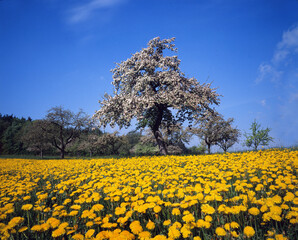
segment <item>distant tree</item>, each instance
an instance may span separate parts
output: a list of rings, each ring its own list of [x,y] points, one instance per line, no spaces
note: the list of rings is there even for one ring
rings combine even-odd
[[[192,154],[205,154],[206,150],[207,150],[206,148],[206,144],[204,140],[201,140],[200,145],[198,146],[193,146],[189,148],[189,153]]]
[[[43,120],[34,120],[30,125],[29,124],[25,130],[25,134],[22,136],[22,140],[25,146],[29,152],[39,152],[41,158],[43,158],[44,151],[48,150],[52,148],[49,134],[45,131],[44,130],[47,124],[47,122]]]
[[[91,133],[87,135],[79,142],[80,143],[76,146],[76,150],[83,151],[87,152],[89,155],[89,157],[91,157],[97,152],[99,147],[98,144],[100,136],[96,134],[92,133]]]
[[[191,132],[200,138],[205,142],[209,155],[211,152],[211,147],[212,145],[216,145],[219,141],[221,136],[222,130],[222,123],[223,119],[221,115],[217,113],[212,113],[214,114],[207,114],[196,122],[197,126],[198,127],[195,127],[191,128]]]
[[[125,135],[131,147],[139,143],[142,136],[142,132],[135,130],[133,131],[128,132],[126,135]]]
[[[119,154],[119,150],[121,146],[123,143],[123,138],[118,135],[119,134],[116,130],[114,133],[105,133],[99,137],[97,143],[96,143],[102,155],[115,155]]]
[[[240,131],[236,128],[233,128],[232,125],[233,121],[234,123],[234,119],[232,118],[230,118],[226,120],[222,119],[220,122],[221,126],[220,135],[217,144],[222,150],[226,153],[228,149],[234,145],[237,142],[240,135]]]
[[[86,127],[90,121],[90,118],[81,110],[76,114],[69,110],[64,109],[60,106],[58,107],[54,107],[49,110],[45,118],[46,122],[44,129],[47,133],[51,141],[52,145],[60,151],[60,155],[62,159],[65,157],[66,147],[69,144],[75,139],[79,137],[81,133],[82,129]]]
[[[250,134],[246,133],[245,134],[246,139],[245,144],[248,147],[254,147],[252,148],[256,151],[257,150],[259,145],[267,146],[271,142],[273,142],[273,138],[269,136],[269,133],[271,129],[267,128],[265,129],[261,129],[261,126],[255,119],[252,123],[250,128],[251,132]]]
[[[22,154],[26,153],[26,149],[24,148],[23,143],[21,140],[24,130],[25,126],[30,123],[30,119],[26,120],[25,118],[19,118],[11,116],[11,117],[7,116],[7,120],[5,116],[2,122],[4,126],[2,130],[3,131],[1,141],[1,146],[2,150],[1,153],[8,154]]]
[[[0,114],[0,153],[3,153],[4,149],[3,148],[3,143],[4,145],[3,140],[4,140],[3,137],[4,133],[9,126],[11,126],[13,121],[14,117],[13,115],[4,115]]]
[[[160,129],[162,125],[166,127],[187,121],[191,124],[192,120],[198,118],[203,111],[212,111],[210,105],[219,103],[219,95],[210,86],[210,84],[200,84],[195,78],[187,78],[180,70],[180,61],[177,56],[164,56],[165,51],[172,52],[176,51],[174,43],[173,45],[174,38],[162,40],[158,37],[149,41],[148,47],[132,55],[132,57],[120,63],[116,68],[112,70],[113,74],[114,96],[106,94],[104,98],[100,103],[101,107],[94,116],[99,120],[100,125],[105,126],[109,123],[112,127],[117,123],[120,127],[127,127],[131,125],[131,121],[134,117],[138,122],[138,127],[143,128],[148,127],[152,132],[159,149],[160,154],[164,155],[168,153],[166,144]]]

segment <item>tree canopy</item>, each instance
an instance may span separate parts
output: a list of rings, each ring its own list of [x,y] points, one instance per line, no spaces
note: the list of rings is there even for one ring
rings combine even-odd
[[[167,154],[167,150],[165,142],[160,131],[160,127],[169,128],[170,126],[182,123],[186,121],[191,124],[193,120],[199,118],[202,113],[207,112],[212,112],[211,104],[219,104],[219,96],[210,84],[201,84],[194,78],[187,78],[180,69],[180,61],[177,56],[164,56],[165,52],[171,53],[176,51],[174,43],[174,38],[162,40],[158,37],[149,41],[148,46],[140,51],[132,55],[132,57],[120,63],[112,70],[113,74],[114,96],[105,94],[104,99],[99,102],[101,107],[94,116],[99,120],[100,126],[105,126],[109,124],[113,127],[116,123],[120,127],[129,127],[134,117],[138,122],[138,126],[142,128],[148,127],[152,132],[158,145],[161,154]]]
[[[88,116],[82,110],[75,114],[75,113],[60,106],[54,107],[49,110],[46,116],[46,121],[47,123],[44,128],[48,135],[51,140],[52,145],[60,151],[61,158],[64,158],[65,153],[66,149],[66,146],[79,136],[81,132],[80,130],[86,127],[90,121]]]
[[[271,142],[273,142],[273,138],[269,136],[270,129],[269,128],[263,129],[261,129],[261,125],[255,120],[254,120],[251,125],[250,130],[251,130],[251,134],[246,133],[245,136],[246,138],[245,145],[249,147],[253,147],[255,151],[256,151],[259,145],[267,146]]]

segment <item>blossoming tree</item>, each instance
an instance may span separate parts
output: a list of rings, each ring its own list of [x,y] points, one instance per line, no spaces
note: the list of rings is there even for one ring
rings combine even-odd
[[[219,95],[210,86],[210,84],[201,84],[194,78],[187,78],[180,70],[180,61],[177,56],[164,56],[165,51],[171,53],[176,51],[174,43],[174,38],[162,40],[158,37],[149,41],[148,47],[132,55],[132,57],[120,63],[112,70],[113,74],[114,96],[105,94],[104,99],[98,103],[102,106],[93,117],[98,118],[100,126],[105,126],[109,124],[113,127],[116,123],[121,128],[130,126],[132,118],[136,118],[139,127],[143,128],[148,127],[152,132],[159,147],[160,154],[167,155],[167,147],[160,131],[161,126],[165,127],[180,123],[187,121],[190,125],[192,120],[200,117],[203,112],[212,112],[211,105],[219,103]]]

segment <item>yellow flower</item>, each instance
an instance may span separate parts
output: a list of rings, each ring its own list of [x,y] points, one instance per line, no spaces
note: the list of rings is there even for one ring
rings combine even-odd
[[[29,228],[26,226],[21,227],[18,231],[19,232],[23,232],[27,230]]]
[[[65,234],[66,232],[64,228],[58,228],[52,232],[52,237],[55,238],[59,237]]]
[[[239,237],[239,233],[238,235],[236,231],[231,231],[230,233],[232,237],[238,238]]]
[[[161,207],[157,205],[157,206],[154,207],[153,210],[155,213],[159,213],[160,212],[162,208]]]
[[[180,236],[181,235],[180,232],[176,227],[177,226],[171,226],[169,229],[168,233],[168,237],[174,239],[178,239]]]
[[[187,223],[194,222],[195,220],[194,216],[192,214],[188,214],[182,217],[183,221],[185,221]]]
[[[231,228],[236,229],[234,228],[238,229],[239,228],[239,224],[236,222],[231,222]]]
[[[86,224],[87,227],[92,227],[94,225],[93,221],[88,221]]]
[[[213,219],[212,218],[210,215],[206,215],[208,216],[205,216],[205,221],[208,222],[212,222]]]
[[[153,238],[151,239],[154,240],[167,240],[168,238],[166,236],[162,235],[157,235]]]
[[[84,235],[78,233],[78,234],[73,235],[72,238],[72,239],[77,240],[84,240]]]
[[[23,205],[21,209],[25,211],[28,211],[32,209],[33,207],[33,205],[31,204],[26,204],[24,205]]]
[[[151,236],[151,233],[147,231],[144,231],[140,232],[138,236],[140,240],[149,240]]]
[[[116,215],[121,215],[125,213],[126,212],[126,208],[124,207],[116,207],[115,212]]]
[[[180,232],[182,233],[183,238],[187,238],[191,235],[190,226],[186,225],[185,225],[181,228]]]
[[[27,196],[23,197],[23,199],[24,201],[32,199],[31,198],[31,196]]]
[[[167,226],[171,224],[171,220],[165,220],[163,223],[164,226]]]
[[[155,227],[155,223],[150,220],[149,220],[147,224],[146,223],[146,228],[150,230],[153,230]]]
[[[255,235],[255,231],[251,226],[247,226],[243,229],[245,230],[243,231],[245,235],[249,238]]]
[[[252,215],[258,215],[260,212],[258,208],[254,207],[251,208],[247,211]]]
[[[85,234],[85,238],[91,238],[93,235],[95,231],[94,229],[92,229],[88,230]]]
[[[180,208],[173,208],[172,211],[172,215],[180,215],[181,213],[179,209]]]
[[[226,223],[224,226],[225,229],[229,231],[231,228],[231,224],[230,223]]]
[[[200,240],[202,239],[198,236],[197,236],[192,239],[194,240]]]
[[[222,228],[221,227],[217,227],[215,231],[215,232],[217,235],[218,236],[225,236],[226,235],[226,231]]]
[[[9,225],[12,229],[13,228],[18,225],[22,223],[24,220],[24,218],[20,217],[14,217],[13,220],[12,218],[8,224],[8,227]]]
[[[69,223],[68,222],[64,222],[60,224],[58,228],[64,228],[64,230],[67,226],[68,228]]]
[[[294,200],[295,196],[292,192],[287,192],[285,197],[283,198],[285,202],[289,202]]]
[[[41,225],[34,225],[31,229],[31,231],[38,231],[39,232],[43,230]]]
[[[215,211],[215,209],[213,207],[208,204],[203,204],[201,207],[202,212],[206,214],[212,215]]]
[[[50,228],[54,228],[53,229],[59,226],[60,224],[60,220],[55,218],[50,218],[45,222],[47,223],[52,227]]]
[[[92,209],[97,212],[102,211],[100,210],[104,209],[104,206],[101,204],[97,204],[93,206]]]
[[[275,240],[288,240],[288,238],[283,236],[282,234],[278,234],[276,235],[275,236]]]
[[[81,206],[79,205],[73,205],[69,208],[75,210],[80,210],[81,208]]]
[[[134,221],[129,225],[131,226],[129,226],[132,232],[132,233],[137,234],[138,234],[143,231],[143,230],[142,226],[141,226],[139,221]]]
[[[75,210],[73,211],[72,211],[67,215],[72,216],[76,216],[78,213],[79,212]]]

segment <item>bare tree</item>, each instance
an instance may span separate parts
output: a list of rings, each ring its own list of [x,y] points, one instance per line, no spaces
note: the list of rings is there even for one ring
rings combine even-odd
[[[66,146],[70,143],[80,135],[80,130],[88,125],[89,121],[89,117],[81,110],[76,114],[69,110],[64,109],[60,106],[58,107],[54,107],[49,110],[46,116],[47,125],[44,128],[44,129],[50,137],[52,145],[60,151],[60,155],[63,160],[66,150]]]
[[[159,147],[160,154],[164,155],[168,153],[166,145],[160,130],[161,124],[166,127],[187,121],[191,124],[192,120],[198,118],[203,111],[212,111],[210,105],[219,103],[219,95],[210,86],[210,84],[200,84],[195,78],[187,78],[181,71],[179,67],[180,61],[177,56],[164,56],[164,51],[175,52],[174,38],[162,40],[158,37],[149,41],[148,47],[132,55],[132,57],[118,64],[116,68],[112,70],[113,74],[114,96],[106,94],[104,98],[100,103],[101,107],[96,113],[94,117],[98,119],[101,126],[111,125],[112,127],[117,123],[120,127],[129,127],[133,118],[137,119],[139,128],[149,127],[152,132]]]

